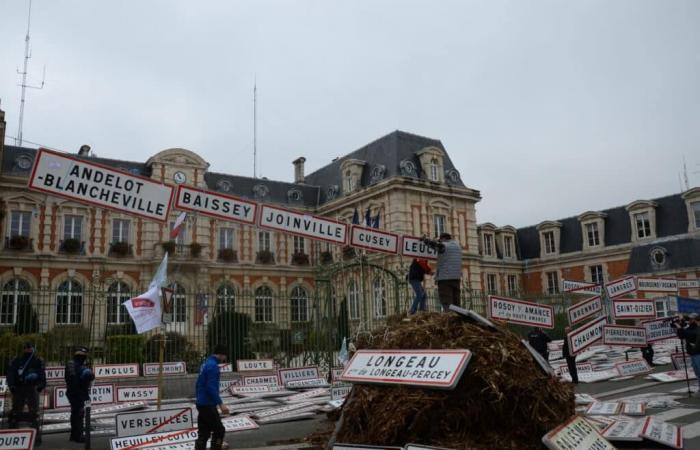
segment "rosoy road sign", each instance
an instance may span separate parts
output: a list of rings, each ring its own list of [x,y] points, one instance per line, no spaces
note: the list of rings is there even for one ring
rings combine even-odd
[[[553,317],[554,315],[552,306],[528,302],[520,300],[490,295],[489,298],[489,309],[491,319],[500,320],[517,324],[548,328],[554,328]]]
[[[117,437],[131,436],[181,430],[187,429],[193,427],[193,423],[192,408],[181,408],[134,412],[119,414],[115,416],[116,428]]]

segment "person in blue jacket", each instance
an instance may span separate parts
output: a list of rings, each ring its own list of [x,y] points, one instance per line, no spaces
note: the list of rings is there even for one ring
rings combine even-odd
[[[85,442],[84,429],[85,402],[90,399],[90,387],[92,382],[96,377],[86,364],[86,360],[89,352],[87,347],[80,346],[75,349],[73,359],[67,362],[65,369],[66,395],[70,403],[70,418],[71,430],[69,440],[76,442]]]
[[[207,442],[211,438],[211,450],[222,450],[225,432],[217,406],[224,415],[230,414],[228,408],[224,405],[219,393],[220,369],[218,365],[226,361],[227,349],[222,345],[217,345],[210,356],[201,365],[196,384],[196,405],[198,412],[198,438],[195,443],[195,450],[205,450]]]

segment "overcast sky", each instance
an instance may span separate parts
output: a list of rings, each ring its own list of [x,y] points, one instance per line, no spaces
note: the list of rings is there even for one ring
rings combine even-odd
[[[88,143],[99,156],[141,161],[161,150],[178,146],[198,152],[217,171],[252,176],[252,92],[255,78],[258,86],[258,174],[291,182],[293,158],[307,157],[307,173],[396,129],[441,139],[467,186],[480,190],[483,198],[477,206],[477,221],[521,226],[679,192],[683,157],[687,160],[690,186],[700,186],[700,1],[431,1],[175,1],[33,0],[30,73],[37,83],[46,64],[46,86],[42,91],[29,90],[24,123],[24,139],[71,152]],[[16,70],[22,64],[28,0],[0,0],[0,97],[11,137],[17,133],[20,92]]]

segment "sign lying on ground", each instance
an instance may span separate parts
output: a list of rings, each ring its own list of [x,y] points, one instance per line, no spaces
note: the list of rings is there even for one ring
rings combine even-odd
[[[491,319],[495,319],[517,324],[527,325],[548,328],[554,328],[553,318],[554,314],[552,306],[544,305],[508,298],[490,295],[489,298],[489,309]]]
[[[615,325],[605,325],[603,332],[603,344],[608,345],[613,345],[635,347],[646,347],[647,344],[645,327],[639,327]]]
[[[47,381],[58,381],[65,382],[65,367],[52,366],[45,369],[46,377]]]
[[[570,292],[580,294],[586,294],[601,295],[601,286],[597,284],[593,283],[586,282],[574,281],[563,279],[562,282],[562,292]]]
[[[468,350],[361,350],[357,351],[345,369],[340,381],[356,383],[412,385],[440,389],[454,389],[473,354]]]
[[[254,412],[253,411],[252,416],[258,419],[272,416],[280,414],[290,413],[292,411],[314,407],[317,405],[309,402],[302,402],[300,403],[292,404]]]
[[[243,382],[244,386],[279,386],[279,380],[278,375],[261,375],[259,376],[247,376],[243,377]]]
[[[626,418],[616,420],[603,430],[602,435],[607,439],[614,441],[642,441],[641,433],[645,422],[645,420],[641,419]]]
[[[344,383],[336,383],[331,386],[330,392],[331,396],[331,400],[338,400],[346,397],[350,392],[352,388],[352,384]]]
[[[246,200],[216,192],[202,190],[191,186],[179,185],[176,196],[175,203],[175,209],[198,213],[210,217],[248,224],[255,224],[257,209],[257,204]]]
[[[449,305],[449,310],[455,312],[459,314],[465,318],[474,322],[480,325],[495,330],[499,329],[490,321],[484,317],[473,311],[462,308],[455,305]]]
[[[184,430],[193,427],[193,421],[192,408],[182,408],[142,411],[118,414],[115,416],[116,430],[117,437],[132,436],[164,432]]]
[[[403,236],[402,238],[401,255],[406,257],[430,259],[433,260],[437,259],[437,251],[423,242],[421,238],[410,236]]]
[[[259,227],[295,234],[313,239],[326,241],[343,245],[347,242],[348,225],[333,220],[268,205],[262,205],[259,223]]]
[[[668,278],[655,278],[637,277],[637,290],[645,292],[674,293],[674,294],[678,292],[678,282],[676,279]]]
[[[255,360],[237,360],[237,369],[239,372],[262,371],[270,371],[274,370],[274,359],[257,359]]]
[[[612,299],[613,317],[616,319],[652,319],[656,317],[656,312],[655,301],[652,299]]]
[[[288,382],[293,381],[306,380],[311,379],[320,378],[318,367],[314,366],[309,367],[298,368],[288,369],[279,369],[278,372],[279,379],[282,385],[286,385]]]
[[[112,438],[110,442],[112,450],[130,450],[139,448],[152,447],[159,445],[171,444],[196,441],[198,435],[196,428],[171,432],[156,433],[145,435]]]
[[[648,417],[645,422],[642,432],[642,437],[677,449],[683,449],[683,439],[681,427],[657,420],[651,417]]]
[[[321,396],[328,396],[329,390],[325,388],[317,388],[319,389],[314,389],[303,392],[290,396],[285,399],[288,402],[295,402]]]
[[[115,402],[115,388],[114,384],[102,384],[100,385],[93,385],[90,389],[90,400],[93,405],[107,404]],[[67,388],[63,387],[56,387],[54,391],[54,408],[70,407],[70,404],[66,395]]]
[[[0,430],[0,450],[32,450],[34,447],[36,431],[35,429],[12,429],[10,430]]]
[[[117,386],[117,402],[146,401],[157,400],[159,389],[157,385],[146,385],[144,386]]]
[[[590,298],[571,306],[572,307],[567,308],[567,315],[570,325],[573,325],[599,315],[602,313],[602,301],[600,296],[595,296]]]
[[[646,403],[639,401],[635,401],[633,402],[623,402],[623,406],[620,414],[626,415],[635,416],[644,416],[646,412]]]
[[[620,402],[595,402],[590,404],[586,410],[586,415],[615,415],[618,413],[622,406]]]
[[[46,193],[88,204],[95,205],[163,222],[167,221],[173,188],[155,181],[90,161],[41,148],[36,156],[29,182],[29,189]]]
[[[396,234],[372,228],[368,228],[356,225],[353,225],[351,230],[350,243],[352,246],[394,255],[399,253],[399,243],[400,237]]]
[[[662,319],[652,320],[641,322],[645,329],[648,343],[654,342],[670,338],[675,338],[677,335],[676,331],[671,325],[671,318],[666,318]]]
[[[186,362],[163,362],[163,374],[165,375],[186,374]],[[143,363],[143,372],[144,376],[154,376],[159,375],[160,371],[160,363]]]
[[[692,361],[690,355],[683,353],[671,353],[671,359],[674,369],[679,370],[685,370],[686,366],[689,370],[692,370]]]
[[[633,376],[647,373],[651,372],[652,369],[645,360],[641,359],[632,360],[618,363],[615,366],[620,374],[620,376]]]
[[[294,380],[290,381],[285,384],[286,387],[292,389],[308,388],[313,387],[324,387],[330,384],[323,378],[311,378],[313,379],[299,380]]]
[[[547,448],[551,450],[589,450],[593,449],[600,450],[616,450],[605,438],[604,439],[595,427],[580,416],[575,416],[565,423],[545,435],[541,440]]]
[[[241,395],[260,394],[272,392],[269,386],[265,385],[261,385],[259,386],[229,386],[229,393],[236,396]]]
[[[613,298],[632,293],[636,290],[636,284],[634,276],[630,276],[609,282],[606,286],[606,290],[609,297]]]
[[[694,371],[689,369],[690,370],[678,370],[662,372],[652,373],[647,377],[657,381],[664,382],[671,382],[684,381],[686,378],[691,379],[695,379],[696,377]]]
[[[100,365],[95,365],[95,378],[98,379],[125,378],[130,377],[139,377],[139,368],[137,362],[132,364],[122,364]]]
[[[566,338],[569,340],[569,347],[571,354],[579,353],[588,347],[603,339],[603,327],[607,324],[607,320],[605,317],[601,317],[585,324],[579,328],[568,333]]]

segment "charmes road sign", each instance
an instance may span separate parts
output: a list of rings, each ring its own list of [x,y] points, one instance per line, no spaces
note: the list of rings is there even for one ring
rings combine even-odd
[[[383,231],[376,229],[353,225],[351,230],[350,245],[368,250],[391,254],[398,254],[399,250],[399,242],[400,238],[398,234]]]
[[[567,308],[567,314],[570,325],[572,325],[584,321],[589,318],[597,316],[602,312],[602,301],[599,295],[590,298],[571,306],[572,307]]]
[[[343,245],[347,242],[348,228],[346,224],[329,219],[268,205],[261,206],[261,212],[258,223],[260,227],[276,230],[314,239]]]
[[[163,222],[167,221],[173,189],[172,187],[144,177],[138,176],[91,161],[44,149],[40,149],[36,157],[29,182],[28,188],[61,197]]]
[[[568,333],[566,337],[569,341],[569,348],[571,353],[574,354],[579,353],[589,346],[599,341],[603,338],[603,328],[607,323],[606,317],[601,317],[590,322],[575,330]]]
[[[603,329],[603,345],[614,345],[634,347],[646,347],[647,345],[645,327],[639,327],[616,325],[605,325]]]
[[[410,236],[402,236],[401,255],[409,257],[429,259],[433,260],[437,259],[437,250],[424,243],[421,238]]]
[[[346,382],[357,383],[403,385],[409,385],[440,389],[454,389],[461,377],[472,355],[471,351],[464,349],[452,350],[358,350],[350,361],[340,379]]]
[[[655,301],[652,299],[615,299],[612,301],[613,313],[613,317],[616,319],[652,319],[656,317],[656,312]]]
[[[554,315],[552,306],[544,305],[508,298],[490,295],[489,298],[489,309],[491,319],[500,320],[513,323],[540,327],[549,328],[554,328],[553,317]]]
[[[248,224],[255,224],[257,209],[258,205],[256,203],[244,200],[236,197],[214,192],[203,190],[189,186],[179,185],[177,192],[175,203],[175,208],[181,210],[185,210],[202,214],[210,217]]]

